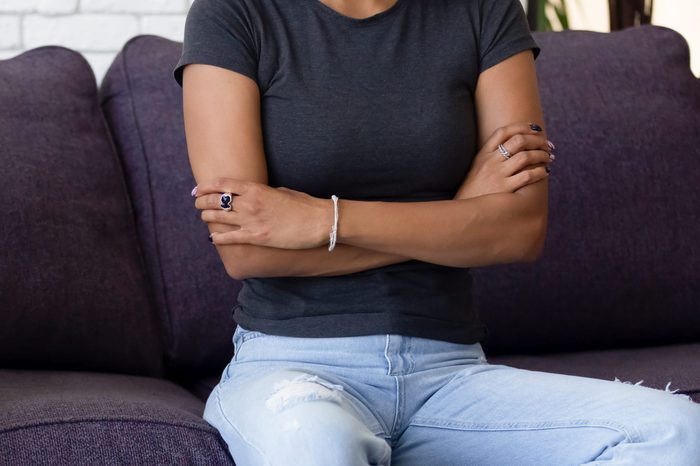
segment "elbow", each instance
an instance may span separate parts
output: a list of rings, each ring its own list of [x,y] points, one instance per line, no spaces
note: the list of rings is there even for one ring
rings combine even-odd
[[[243,271],[238,269],[238,268],[234,269],[230,267],[226,267],[226,271],[229,277],[230,277],[235,280],[239,281],[249,277],[243,273]]]
[[[253,275],[250,272],[248,265],[251,262],[247,260],[250,251],[246,251],[245,245],[241,244],[231,244],[227,245],[219,246],[219,252],[226,271],[227,275],[235,280],[239,281],[248,278]]]

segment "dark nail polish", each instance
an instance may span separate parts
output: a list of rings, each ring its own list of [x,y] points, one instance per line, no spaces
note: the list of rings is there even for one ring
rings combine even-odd
[[[535,124],[529,124],[530,128],[535,131],[542,131],[542,129],[539,125]]]
[[[546,168],[546,172],[549,173],[551,172],[551,169],[548,167],[544,167]]]
[[[213,243],[213,240],[211,235],[210,233],[208,237],[209,241],[209,242]]]

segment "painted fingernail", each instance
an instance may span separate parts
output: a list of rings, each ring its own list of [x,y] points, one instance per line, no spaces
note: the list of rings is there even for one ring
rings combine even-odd
[[[212,234],[209,234],[208,239],[209,237],[209,242],[213,243]]]
[[[547,142],[549,146],[553,151],[554,149],[555,151],[556,147],[550,140],[547,140]]]
[[[532,130],[537,131],[542,131],[542,128],[538,125],[533,123],[529,125]]]
[[[550,160],[554,161],[555,159],[556,158],[554,153],[551,153],[549,157],[550,159]]]
[[[196,186],[192,189],[191,194],[192,197],[196,196],[197,190],[197,186]]]
[[[551,169],[547,166],[548,167],[544,167],[546,168],[546,172],[549,173],[551,172]]]

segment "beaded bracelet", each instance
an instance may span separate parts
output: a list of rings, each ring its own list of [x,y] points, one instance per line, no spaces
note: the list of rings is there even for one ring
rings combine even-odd
[[[338,198],[336,195],[332,195],[331,198],[334,204],[334,223],[332,227],[330,235],[329,248],[329,252],[333,250],[335,246],[336,242],[337,233],[338,213],[338,203],[337,205]]]

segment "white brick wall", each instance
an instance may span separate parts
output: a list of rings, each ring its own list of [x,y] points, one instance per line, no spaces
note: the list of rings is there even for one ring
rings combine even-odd
[[[186,14],[193,0],[0,0],[0,60],[9,58],[29,49],[45,45],[61,45],[78,51],[84,55],[93,68],[98,84],[117,53],[128,39],[138,34],[153,34],[182,42]]]

